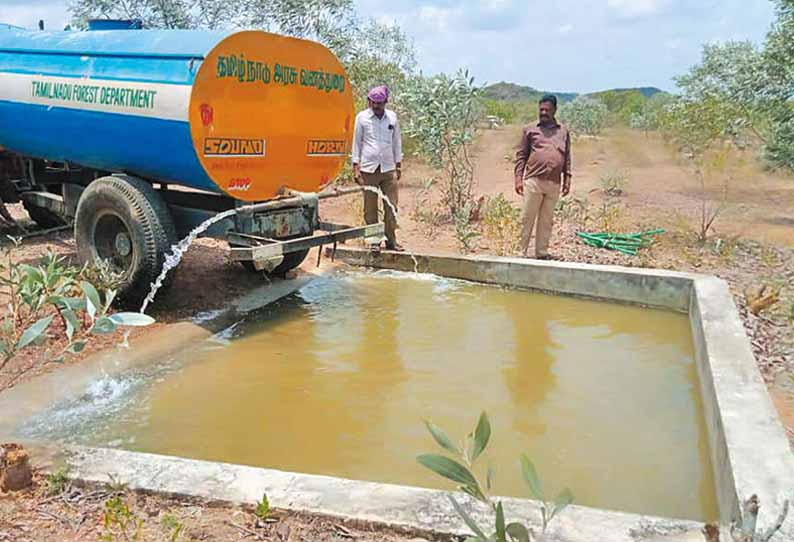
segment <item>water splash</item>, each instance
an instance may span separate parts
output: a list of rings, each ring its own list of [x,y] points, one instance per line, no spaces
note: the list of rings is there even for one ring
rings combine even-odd
[[[154,299],[158,291],[162,286],[168,272],[179,264],[190,246],[196,240],[198,236],[206,231],[213,225],[237,213],[240,209],[231,209],[222,212],[206,220],[195,228],[184,238],[175,245],[171,246],[171,252],[167,255],[162,269],[155,281],[151,284],[151,288],[149,293],[143,302],[139,312],[143,314]]]
[[[29,438],[60,438],[69,441],[78,431],[87,429],[100,416],[111,417],[122,410],[131,398],[133,392],[139,385],[141,380],[139,375],[130,375],[122,377],[115,377],[102,373],[99,377],[88,384],[82,394],[74,398],[61,402],[28,420],[19,429],[19,435]]]
[[[395,222],[399,223],[399,213],[396,206],[391,201],[378,187],[366,185],[361,185],[362,190],[368,191],[377,195],[379,199],[383,201],[385,205],[388,205],[395,218]],[[414,267],[414,273],[419,273],[418,268],[418,261],[413,252],[406,250],[406,253],[410,256],[413,261]]]
[[[224,309],[215,309],[213,310],[201,311],[192,318],[191,321],[196,324],[202,324],[213,320],[224,313]]]
[[[241,322],[236,322],[230,326],[216,333],[207,339],[207,341],[215,345],[228,346],[237,333],[239,328],[240,328]]]

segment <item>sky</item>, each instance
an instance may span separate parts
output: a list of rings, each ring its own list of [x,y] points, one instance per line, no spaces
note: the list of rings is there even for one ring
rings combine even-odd
[[[413,38],[418,52],[419,67],[426,73],[455,70],[464,66],[481,83],[508,81],[545,90],[585,92],[618,87],[654,86],[667,90],[676,90],[673,78],[698,61],[703,43],[730,40],[762,41],[773,17],[773,6],[770,0],[461,0],[355,0],[362,15],[372,17],[382,22],[396,22]],[[39,19],[44,18],[48,28],[61,29],[70,20],[65,0],[0,0],[0,21],[33,28]]]

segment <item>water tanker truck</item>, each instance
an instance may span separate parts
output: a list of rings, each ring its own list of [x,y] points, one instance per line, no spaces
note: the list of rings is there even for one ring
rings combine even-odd
[[[82,261],[104,260],[124,274],[123,294],[130,300],[142,300],[177,240],[209,218],[224,215],[206,234],[229,241],[232,258],[251,269],[279,274],[299,265],[311,247],[358,237],[377,239],[383,235],[383,224],[355,228],[319,223],[318,206],[322,188],[336,177],[348,156],[354,122],[353,97],[345,71],[335,55],[319,43],[256,31],[229,33],[187,30],[143,30],[136,21],[91,21],[88,31],[42,32],[0,25],[0,198],[6,202],[22,202],[33,221],[46,228],[73,222],[78,254]]]

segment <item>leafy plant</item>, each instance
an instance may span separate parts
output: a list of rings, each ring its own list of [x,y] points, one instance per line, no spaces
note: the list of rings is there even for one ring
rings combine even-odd
[[[617,121],[624,123],[628,122],[632,114],[638,113],[642,110],[643,106],[648,100],[640,89],[611,89],[590,94],[588,97],[598,100],[604,104],[612,117]]]
[[[126,542],[134,542],[140,540],[141,532],[144,523],[144,519],[135,514],[128,504],[122,497],[117,495],[108,499],[105,503],[103,514],[103,531],[99,538],[104,542],[114,542],[122,540]]]
[[[520,244],[521,222],[521,210],[506,199],[504,194],[500,193],[486,202],[483,218],[483,222],[486,236],[497,242],[496,249],[497,254],[501,256],[517,253]]]
[[[108,473],[108,478],[107,487],[112,494],[116,495],[120,495],[124,493],[128,490],[128,484],[115,475]]]
[[[738,247],[741,238],[739,235],[729,236],[730,237],[716,239],[714,246],[714,250],[723,262],[728,263],[732,261],[737,247]]]
[[[583,230],[590,218],[590,201],[585,197],[568,196],[568,197],[559,199],[555,207],[555,212],[562,221],[569,221],[576,225]]]
[[[254,512],[257,518],[264,521],[270,518],[271,514],[271,510],[269,501],[266,494],[263,494],[261,501],[257,503],[257,505]]]
[[[62,494],[68,483],[68,469],[65,467],[61,467],[56,471],[47,475],[46,482],[46,490],[48,495],[52,496]]]
[[[525,454],[521,455],[521,464],[522,474],[530,489],[532,496],[541,502],[542,528],[544,532],[549,524],[556,515],[573,502],[574,498],[570,489],[566,488],[552,501],[546,501],[546,497],[544,492],[542,483],[533,464]]]
[[[0,319],[0,370],[4,369],[16,354],[31,346],[45,342],[51,333],[57,332],[66,338],[66,346],[57,354],[52,357],[52,361],[61,361],[67,355],[73,355],[82,351],[93,335],[112,333],[122,326],[147,326],[154,322],[152,318],[142,314],[125,312],[110,314],[110,309],[116,294],[114,289],[103,289],[102,295],[88,278],[106,283],[114,279],[106,268],[91,266],[80,268],[69,265],[64,257],[48,252],[37,265],[16,262],[12,255],[13,249],[19,246],[20,240],[12,239],[11,248],[5,247],[0,255],[0,292],[10,299]]]
[[[169,536],[168,538],[169,542],[177,542],[180,536],[184,529],[184,524],[179,521],[174,515],[170,514],[165,514],[161,522],[164,528],[166,528],[169,532]]]
[[[594,218],[600,231],[610,233],[617,232],[620,228],[620,222],[623,210],[620,202],[617,198],[609,197],[603,200]]]
[[[763,265],[771,269],[775,269],[781,265],[781,259],[779,254],[777,250],[772,246],[762,243],[760,249],[760,259]]]
[[[124,272],[117,270],[108,260],[98,260],[89,265],[84,266],[80,273],[80,278],[91,284],[99,291],[116,291],[123,285],[124,277]]]
[[[502,501],[495,501],[488,496],[494,477],[494,469],[488,467],[484,486],[474,472],[474,464],[487,448],[491,435],[491,424],[485,411],[480,416],[476,428],[468,434],[461,445],[454,443],[441,428],[429,421],[425,421],[426,427],[437,444],[453,458],[437,454],[423,454],[416,457],[419,463],[435,473],[458,484],[459,489],[477,501],[488,505],[494,514],[494,532],[488,535],[454,497],[449,497],[453,508],[474,534],[466,539],[472,542],[531,542],[534,538],[534,532],[519,522],[506,523]],[[533,496],[541,501],[541,525],[544,532],[553,518],[565,509],[573,500],[573,495],[567,488],[561,492],[553,502],[545,502],[545,496],[540,479],[534,466],[525,454],[521,456],[522,475]]]
[[[455,237],[459,244],[460,250],[465,253],[473,251],[475,240],[480,237],[480,233],[471,221],[472,209],[472,202],[466,202],[462,207],[457,209],[453,217],[455,229]]]

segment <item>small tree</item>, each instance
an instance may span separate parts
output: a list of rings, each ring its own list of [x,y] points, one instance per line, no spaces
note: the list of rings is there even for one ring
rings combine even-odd
[[[739,173],[745,157],[736,149],[745,145],[742,127],[734,122],[735,112],[733,106],[714,96],[709,96],[698,102],[680,98],[666,108],[661,116],[661,130],[666,139],[675,145],[683,157],[691,166],[697,182],[698,214],[698,225],[694,228],[696,239],[703,244],[708,238],[715,223],[727,206],[729,188],[733,177]],[[719,197],[714,197],[714,186],[719,186]]]
[[[561,106],[559,115],[562,121],[566,123],[571,131],[577,134],[581,134],[593,136],[598,136],[602,131],[606,124],[608,113],[607,107],[600,101],[592,98],[584,97],[577,97],[576,99]]]
[[[676,82],[682,91],[682,100],[688,103],[708,108],[710,127],[722,137],[731,139],[735,142],[743,141],[749,132],[762,142],[767,142],[767,115],[764,104],[760,100],[765,78],[760,53],[753,44],[746,42],[729,42],[722,44],[704,45],[701,62],[691,68],[688,73],[676,78]]]
[[[794,87],[794,0],[775,0],[776,8],[776,19],[767,37],[760,64],[764,70],[764,81],[762,97],[770,118],[768,139],[764,147],[765,156],[773,166],[794,169],[794,106],[791,101]]]
[[[408,80],[402,98],[406,111],[404,126],[405,133],[416,140],[420,152],[427,157],[432,165],[445,171],[442,186],[443,203],[453,218],[458,217],[471,202],[473,187],[473,165],[471,161],[471,148],[477,125],[482,113],[479,100],[480,88],[474,85],[474,79],[462,71],[453,76],[443,74],[432,77],[415,77]]]
[[[665,109],[674,99],[670,94],[664,93],[658,93],[653,96],[645,100],[639,112],[632,113],[629,119],[629,127],[636,130],[640,130],[646,133],[660,129],[661,117]]]
[[[794,87],[794,2],[790,0],[776,0],[776,18],[763,46],[759,48],[748,42],[730,42],[705,46],[700,62],[676,80],[682,91],[682,99],[695,102],[710,100],[723,104],[723,131],[740,130],[750,133],[761,144],[765,158],[774,166],[794,169],[794,106],[791,101]]]

